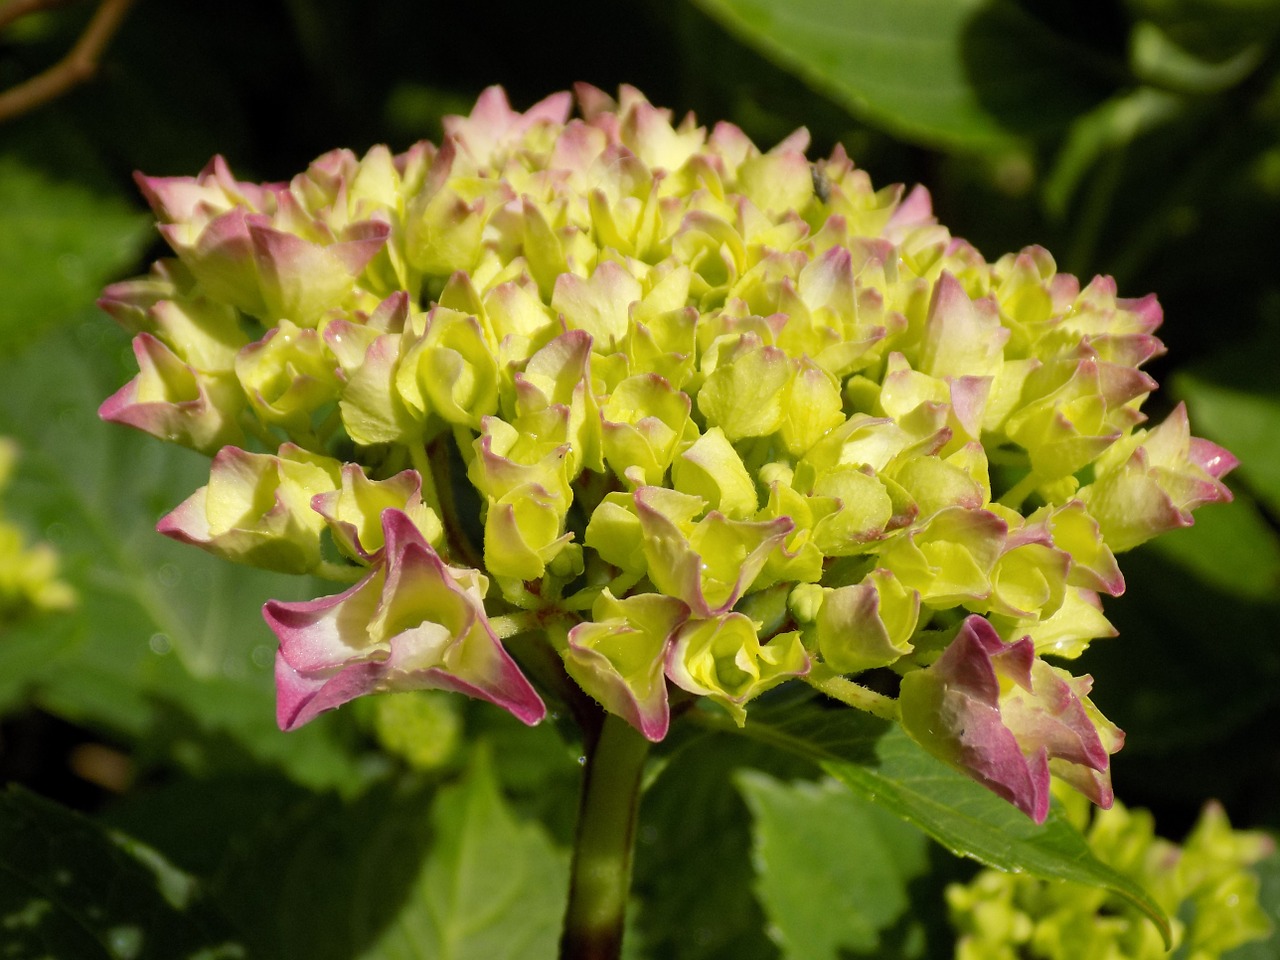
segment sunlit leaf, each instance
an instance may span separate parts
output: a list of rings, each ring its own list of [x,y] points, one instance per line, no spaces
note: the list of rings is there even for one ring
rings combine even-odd
[[[568,855],[555,849],[539,825],[517,819],[504,802],[486,754],[480,753],[463,781],[440,792],[431,816],[436,837],[414,886],[395,919],[365,956],[372,960],[549,960],[556,955],[568,879]]]
[[[6,633],[0,648],[0,709],[31,702],[74,722],[97,725],[130,737],[154,736],[185,752],[189,763],[204,733],[228,733],[249,752],[284,764],[306,781],[327,784],[358,781],[348,759],[321,728],[285,735],[276,730],[272,685],[273,639],[258,611],[268,597],[294,598],[319,588],[310,582],[237,567],[163,538],[153,530],[158,517],[207,480],[207,460],[95,417],[96,405],[127,377],[124,338],[104,316],[91,312],[69,326],[56,328],[17,355],[0,360],[0,434],[16,438],[22,457],[5,501],[8,513],[58,549],[65,578],[78,593],[78,606],[69,613],[39,617]]]
[[[901,137],[926,144],[969,149],[1007,146],[1018,137],[1055,131],[1102,99],[1106,86],[1086,63],[1090,58],[1009,0],[899,0],[890,4],[873,0],[694,0],[732,32],[802,78],[865,121]]]
[[[754,859],[758,874],[756,889],[770,921],[770,932],[788,958],[799,960],[839,960],[841,949],[879,955],[880,934],[913,906],[906,883],[927,870],[925,835],[833,781],[786,783],[755,771],[743,771],[736,778],[754,818]]]
[[[1167,939],[1168,923],[1156,902],[1130,880],[1094,858],[1081,835],[1055,809],[1043,825],[1036,824],[1012,806],[923,751],[896,726],[849,708],[827,708],[821,701],[790,699],[752,713],[741,734],[805,757],[862,796],[923,830],[953,853],[999,869],[1027,872],[1046,879],[1061,879],[1106,888],[1122,896],[1152,918]],[[707,712],[705,721],[735,733],[738,729]]]

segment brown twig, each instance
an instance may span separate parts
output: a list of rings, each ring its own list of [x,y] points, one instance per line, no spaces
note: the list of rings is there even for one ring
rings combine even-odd
[[[40,73],[0,94],[0,122],[16,117],[56,98],[89,79],[96,73],[101,55],[118,29],[135,0],[101,0],[86,28],[70,51],[62,60]],[[68,0],[14,0],[0,11],[0,28],[27,13],[64,4]]]

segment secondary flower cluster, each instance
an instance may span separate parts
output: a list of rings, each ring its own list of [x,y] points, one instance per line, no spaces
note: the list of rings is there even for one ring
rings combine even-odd
[[[363,693],[437,686],[493,701],[533,724],[546,708],[502,641],[521,631],[551,645],[580,689],[655,741],[667,733],[673,688],[719,703],[741,724],[753,697],[792,677],[829,678],[887,669],[902,675],[900,714],[913,737],[1040,819],[1053,772],[1108,804],[1110,759],[1122,736],[1088,701],[1089,683],[1039,659],[1075,656],[1110,629],[1097,598],[1124,590],[1114,554],[1189,520],[1192,507],[1230,495],[1219,479],[1235,462],[1224,450],[1190,436],[1183,408],[1149,430],[1138,407],[1156,384],[1138,368],[1159,351],[1157,301],[1120,299],[1107,277],[1082,285],[1036,247],[989,262],[935,221],[925,189],[876,188],[841,150],[811,164],[803,129],[763,153],[734,125],[679,122],[626,86],[617,99],[582,85],[575,120],[568,92],[516,113],[499,87],[485,91],[470,116],[446,118],[443,144],[327,153],[287,184],[238,182],[220,157],[195,178],[138,178],[177,257],[105,292],[101,305],[134,334],[139,376],[103,404],[101,415],[213,455],[211,480],[159,524],[162,532],[239,562],[358,581],[340,595],[265,608],[278,639],[279,724],[290,729]]]
[[[1090,818],[1086,803],[1062,794],[1072,820],[1086,835],[1093,855],[1150,891],[1173,925],[1174,952],[1191,960],[1215,960],[1245,943],[1266,938],[1272,927],[1258,902],[1260,881],[1248,868],[1274,851],[1274,841],[1264,833],[1232,830],[1220,805],[1209,804],[1182,846],[1155,835],[1153,818],[1146,810],[1128,810],[1119,804]],[[1159,960],[1170,955],[1155,927],[1133,908],[1106,891],[1066,881],[1047,881],[1024,875],[984,869],[971,882],[946,889],[953,924],[960,930],[956,960],[1017,960],[1028,956],[1044,960],[1090,960],[1121,957],[1136,960]]]
[[[35,612],[65,609],[75,603],[75,594],[70,586],[58,578],[58,556],[50,545],[43,543],[31,545],[18,527],[5,520],[0,509],[0,630]],[[0,437],[0,494],[6,488],[18,455],[17,444],[5,437]]]

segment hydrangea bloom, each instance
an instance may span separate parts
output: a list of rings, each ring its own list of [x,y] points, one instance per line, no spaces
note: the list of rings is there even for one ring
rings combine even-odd
[[[734,125],[679,121],[626,86],[616,98],[582,85],[576,99],[562,92],[518,113],[498,87],[485,91],[470,116],[447,118],[443,143],[327,153],[287,183],[241,183],[219,157],[196,177],[138,177],[175,256],[105,293],[101,305],[134,334],[140,374],[102,405],[101,415],[214,456],[211,481],[161,522],[160,531],[236,561],[355,582],[355,587],[305,604],[269,603],[266,618],[279,638],[279,723],[288,729],[365,692],[444,686],[498,703],[528,723],[544,715],[542,701],[502,642],[521,630],[552,649],[584,693],[655,741],[667,733],[673,690],[719,704],[741,725],[755,696],[791,678],[901,673],[903,717],[912,736],[1039,818],[1044,816],[1051,772],[1109,803],[1108,764],[1122,737],[1087,701],[1088,684],[1039,657],[1073,657],[1110,629],[1097,598],[1124,590],[1114,553],[1189,521],[1192,507],[1231,496],[1221,481],[1231,455],[1188,433],[1183,412],[1148,432],[1139,406],[1156,385],[1139,367],[1161,350],[1155,299],[1122,299],[1106,277],[1082,285],[1036,246],[990,262],[935,221],[925,189],[876,188],[841,150],[811,163],[804,129],[763,152]]]
[[[1245,943],[1266,938],[1272,927],[1259,903],[1260,881],[1248,868],[1273,852],[1275,843],[1264,833],[1233,830],[1220,806],[1210,802],[1181,846],[1156,835],[1154,821],[1148,810],[1128,810],[1121,803],[1090,818],[1084,799],[1063,793],[1062,798],[1072,821],[1085,833],[1093,855],[1150,891],[1171,921],[1174,954],[1198,960],[1215,960]],[[1028,955],[1053,960],[1088,960],[1125,957],[1134,960],[1159,960],[1171,954],[1153,924],[1114,894],[1072,882],[1042,880],[1026,875],[984,869],[970,883],[949,885],[946,894],[953,924],[959,932],[956,960],[1014,960]]]
[[[0,509],[0,630],[37,612],[63,610],[75,604],[76,596],[72,587],[59,578],[59,557],[48,543],[29,544],[23,530],[5,519]],[[0,493],[4,492],[19,454],[18,445],[7,437],[0,437]]]

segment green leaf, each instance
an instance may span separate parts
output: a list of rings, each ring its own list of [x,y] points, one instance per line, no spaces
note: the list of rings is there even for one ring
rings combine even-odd
[[[231,565],[155,533],[155,521],[208,479],[207,460],[129,429],[97,420],[96,405],[128,378],[125,339],[105,317],[95,313],[51,331],[16,356],[0,360],[0,434],[13,436],[22,447],[16,474],[5,494],[6,513],[30,527],[31,538],[51,541],[61,555],[64,576],[80,599],[75,611],[28,620],[6,634],[0,646],[0,709],[14,709],[30,702],[77,723],[102,726],[129,738],[151,736],[197,767],[206,759],[192,754],[215,732],[227,733],[249,753],[283,765],[301,780],[315,784],[355,784],[361,779],[348,755],[332,740],[333,721],[285,735],[275,727],[271,669],[275,643],[259,612],[270,596],[291,599],[330,587]]]
[[[758,875],[756,889],[770,922],[769,932],[788,958],[811,960],[839,960],[842,949],[881,955],[881,932],[892,925],[912,906],[906,883],[927,871],[926,838],[918,830],[862,799],[834,781],[786,783],[756,771],[742,771],[736,779],[754,818],[754,860]]]
[[[905,139],[931,145],[968,149],[1006,148],[1019,137],[1057,130],[1104,98],[1106,85],[1088,64],[1097,55],[1072,45],[1008,0],[786,0],[695,0],[696,4],[739,37],[869,123]]]
[[[675,751],[641,801],[633,890],[638,906],[636,921],[648,957],[670,960],[716,960],[727,956],[740,960],[778,960],[779,950],[764,934],[766,919],[752,891],[751,816],[740,792],[734,788],[734,772],[745,767],[762,768],[780,776],[812,773],[812,767],[788,755],[742,738],[698,735],[682,742],[681,735],[691,732],[685,724],[679,726],[661,747]]]
[[[225,922],[213,910],[193,879],[170,865],[159,854],[122,835],[110,833],[92,821],[23,790],[11,788],[0,797],[0,913],[6,959],[21,960],[55,957],[88,960],[213,960],[246,957],[242,946]]]
[[[1042,878],[1068,880],[1113,891],[1151,917],[1168,943],[1168,920],[1151,896],[1129,879],[1094,858],[1081,835],[1055,808],[1040,826],[981,786],[924,752],[897,726],[848,708],[833,708],[813,699],[782,699],[773,706],[756,708],[740,733],[807,758],[860,795],[921,829],[955,854],[1005,871],[1026,872]],[[708,711],[698,715],[704,722],[734,733],[737,729]]]
[[[1184,99],[1169,92],[1148,87],[1140,87],[1112,98],[1074,121],[1042,187],[1044,203],[1049,213],[1056,218],[1064,218],[1077,188],[1090,169],[1104,158],[1126,148],[1142,135],[1181,116],[1186,106]]]
[[[1094,702],[1129,734],[1125,749],[1116,759],[1115,776],[1127,778],[1126,789],[1151,791],[1144,803],[1177,798],[1194,810],[1209,792],[1228,800],[1228,781],[1264,777],[1249,749],[1223,749],[1223,743],[1251,744],[1248,725],[1270,730],[1268,715],[1280,705],[1280,651],[1274,641],[1274,626],[1280,613],[1274,545],[1266,544],[1270,533],[1255,526],[1260,520],[1247,502],[1200,510],[1194,527],[1169,533],[1124,556],[1127,596],[1108,605],[1106,611],[1121,636],[1093,644],[1071,671],[1103,678]],[[1233,585],[1222,582],[1235,572],[1240,578]],[[1235,766],[1235,775],[1227,776],[1226,765]]]
[[[1267,44],[1263,42],[1250,43],[1225,59],[1209,58],[1198,55],[1195,50],[1185,48],[1155,22],[1143,20],[1135,23],[1131,37],[1131,57],[1135,74],[1146,81],[1172,90],[1194,94],[1211,94],[1224,92],[1247,78],[1266,56]]]
[[[1280,540],[1251,498],[1241,497],[1229,505],[1212,505],[1196,511],[1194,525],[1182,530],[1172,531],[1151,541],[1147,549],[1176,564],[1205,585],[1230,597],[1257,603],[1275,602],[1280,581]],[[1210,623],[1220,615],[1214,612],[1208,616]],[[1201,595],[1201,602],[1207,601],[1207,591]],[[1165,591],[1156,591],[1157,597]]]
[[[554,848],[540,826],[516,819],[500,794],[487,752],[480,751],[463,781],[440,792],[431,816],[436,840],[419,874],[416,885],[394,921],[365,956],[371,960],[521,960],[555,958],[568,883],[568,856]]]
[[[251,957],[275,960],[494,960],[554,958],[568,884],[568,855],[551,842],[538,819],[521,814],[499,787],[487,742],[474,746],[468,770],[445,787],[421,774],[403,772],[375,783],[356,797],[310,792],[263,766],[246,775],[225,774],[201,779],[176,778],[153,790],[134,790],[107,812],[111,822],[154,845],[187,871],[208,878],[209,895],[242,932]]]
[[[1132,19],[1149,21],[1165,34],[1168,42],[1179,47],[1182,56],[1200,61],[1204,70],[1212,63],[1221,71],[1231,70],[1232,61],[1258,47],[1264,47],[1273,42],[1280,28],[1280,6],[1271,0],[1128,0],[1125,5]]]
[[[356,798],[344,799],[336,793],[311,793],[266,768],[243,775],[226,774],[198,779],[175,778],[158,788],[133,790],[107,812],[109,820],[147,841],[188,872],[207,878],[208,894],[243,935],[249,957],[276,960],[350,960],[365,953],[409,901],[432,838],[431,812],[435,791],[418,779],[404,778],[378,783]]]
[[[86,309],[96,298],[104,284],[135,263],[150,235],[149,218],[115,196],[103,195],[75,182],[54,180],[11,155],[0,155],[0,351],[10,349],[51,325],[63,321]]]

